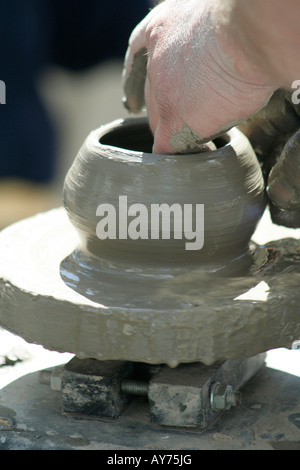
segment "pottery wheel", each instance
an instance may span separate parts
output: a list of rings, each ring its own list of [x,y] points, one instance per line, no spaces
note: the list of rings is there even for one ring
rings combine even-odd
[[[199,361],[209,365],[217,361],[252,356],[264,351],[280,347],[290,348],[294,340],[298,340],[300,336],[299,308],[300,300],[300,253],[299,230],[286,229],[272,225],[267,211],[253,236],[252,261],[246,274],[231,276],[212,271],[204,273],[194,268],[188,271],[175,270],[172,276],[162,270],[155,274],[150,270],[141,272],[133,266],[117,266],[100,260],[91,267],[78,250],[78,236],[62,207],[21,221],[0,232],[0,325],[30,342],[41,344],[51,350],[75,353],[79,358],[89,357],[101,360],[126,360],[150,363],[166,363],[173,367],[180,363]],[[72,269],[73,263],[77,263],[76,276]],[[264,245],[270,238],[278,240]]]

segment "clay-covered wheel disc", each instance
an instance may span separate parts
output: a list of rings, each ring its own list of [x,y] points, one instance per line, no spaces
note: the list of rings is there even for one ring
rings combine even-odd
[[[269,247],[255,248],[253,258],[253,265],[246,276],[231,277],[205,273],[195,270],[174,272],[173,276],[164,277],[162,272],[151,277],[151,272],[139,272],[133,267],[119,265],[109,267],[106,262],[97,264],[97,281],[88,286],[85,280],[94,275],[81,258],[76,274],[71,268],[77,257],[78,236],[62,207],[16,223],[0,233],[0,324],[30,342],[41,344],[48,349],[73,353],[80,357],[91,357],[102,360],[126,360],[150,363],[166,363],[174,367],[179,363],[200,361],[208,365],[220,360],[251,356],[264,351],[279,347],[290,347],[300,334],[299,310],[300,294],[299,241],[295,238],[271,243]],[[121,274],[126,268],[128,273],[125,281]],[[283,229],[280,234],[290,236],[290,232]],[[274,236],[272,225],[268,233]]]

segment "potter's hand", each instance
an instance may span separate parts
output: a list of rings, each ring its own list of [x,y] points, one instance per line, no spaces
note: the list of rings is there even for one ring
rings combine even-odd
[[[240,130],[246,134],[250,141],[262,165],[270,204],[270,210],[273,222],[277,224],[292,227],[300,227],[300,112],[300,105],[293,102],[292,98],[295,93],[288,90],[278,90],[273,96],[268,105],[255,116],[239,126]]]
[[[131,35],[124,65],[123,80],[127,108],[133,112],[139,112],[146,102],[148,110],[150,126],[154,135],[154,152],[163,154],[192,151],[252,115],[265,104],[278,86],[270,86],[270,82],[259,69],[244,52],[242,47],[231,35],[225,20],[224,0],[166,0],[153,9],[136,28]]]
[[[288,141],[284,147],[278,162],[271,171],[268,181],[268,196],[272,204],[271,209],[272,220],[279,225],[284,225],[295,228],[300,227],[300,131],[298,130]]]

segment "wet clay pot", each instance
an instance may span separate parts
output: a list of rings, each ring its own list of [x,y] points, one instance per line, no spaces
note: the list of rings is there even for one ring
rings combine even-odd
[[[66,177],[64,189],[64,203],[70,219],[80,236],[81,242],[80,250],[88,256],[140,265],[158,264],[165,267],[169,264],[195,263],[204,267],[220,264],[239,259],[247,252],[250,239],[265,208],[265,197],[264,182],[258,161],[247,138],[235,128],[214,142],[216,150],[212,151],[181,155],[159,155],[151,153],[153,140],[146,118],[137,118],[117,121],[101,127],[90,134],[83,145]],[[170,236],[165,239],[162,233],[155,240],[151,235],[151,211],[154,205],[180,206],[183,215],[187,204],[191,211],[188,215],[195,225],[198,219],[198,229],[202,223],[203,241],[191,249],[183,232],[181,237],[174,232],[175,223],[170,223]],[[124,226],[118,231],[122,222],[128,228],[133,218],[128,215],[128,208],[141,203],[148,211],[148,235],[144,232],[143,237],[133,239],[124,232]],[[116,210],[116,237],[99,240],[96,229],[100,219],[97,215],[97,206],[110,203]],[[197,216],[200,205],[205,209],[201,219]]]
[[[276,228],[270,221],[264,226],[265,215],[252,236],[265,207],[264,183],[257,160],[247,140],[236,128],[214,142],[216,150],[203,153],[164,156],[151,154],[152,138],[146,119],[115,121],[91,133],[83,145],[65,180],[64,197],[65,207],[30,218],[9,227],[0,234],[0,324],[28,341],[37,342],[50,349],[75,353],[78,358],[94,358],[98,360],[124,360],[157,364],[165,363],[174,368],[181,363],[201,362],[210,365],[223,360],[250,357],[274,348],[291,346],[300,336],[299,312],[300,292],[299,235],[282,228],[275,242]],[[186,239],[171,231],[169,237],[152,239],[144,230],[142,238],[126,236],[137,207],[149,215],[153,204],[193,208],[188,216],[193,218],[197,205],[204,206],[204,244],[199,250],[186,250]],[[99,239],[97,230],[100,219],[99,206],[116,209],[116,237]],[[120,197],[127,198],[119,210]]]

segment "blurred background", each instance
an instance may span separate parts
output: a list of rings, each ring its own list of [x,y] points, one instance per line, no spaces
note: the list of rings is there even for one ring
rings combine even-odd
[[[0,229],[20,219],[62,205],[62,187],[64,178],[82,143],[91,130],[111,121],[128,115],[122,104],[122,92],[121,77],[123,61],[131,31],[148,12],[153,0],[25,0],[0,0],[0,79],[6,84],[6,104],[0,105]]]

